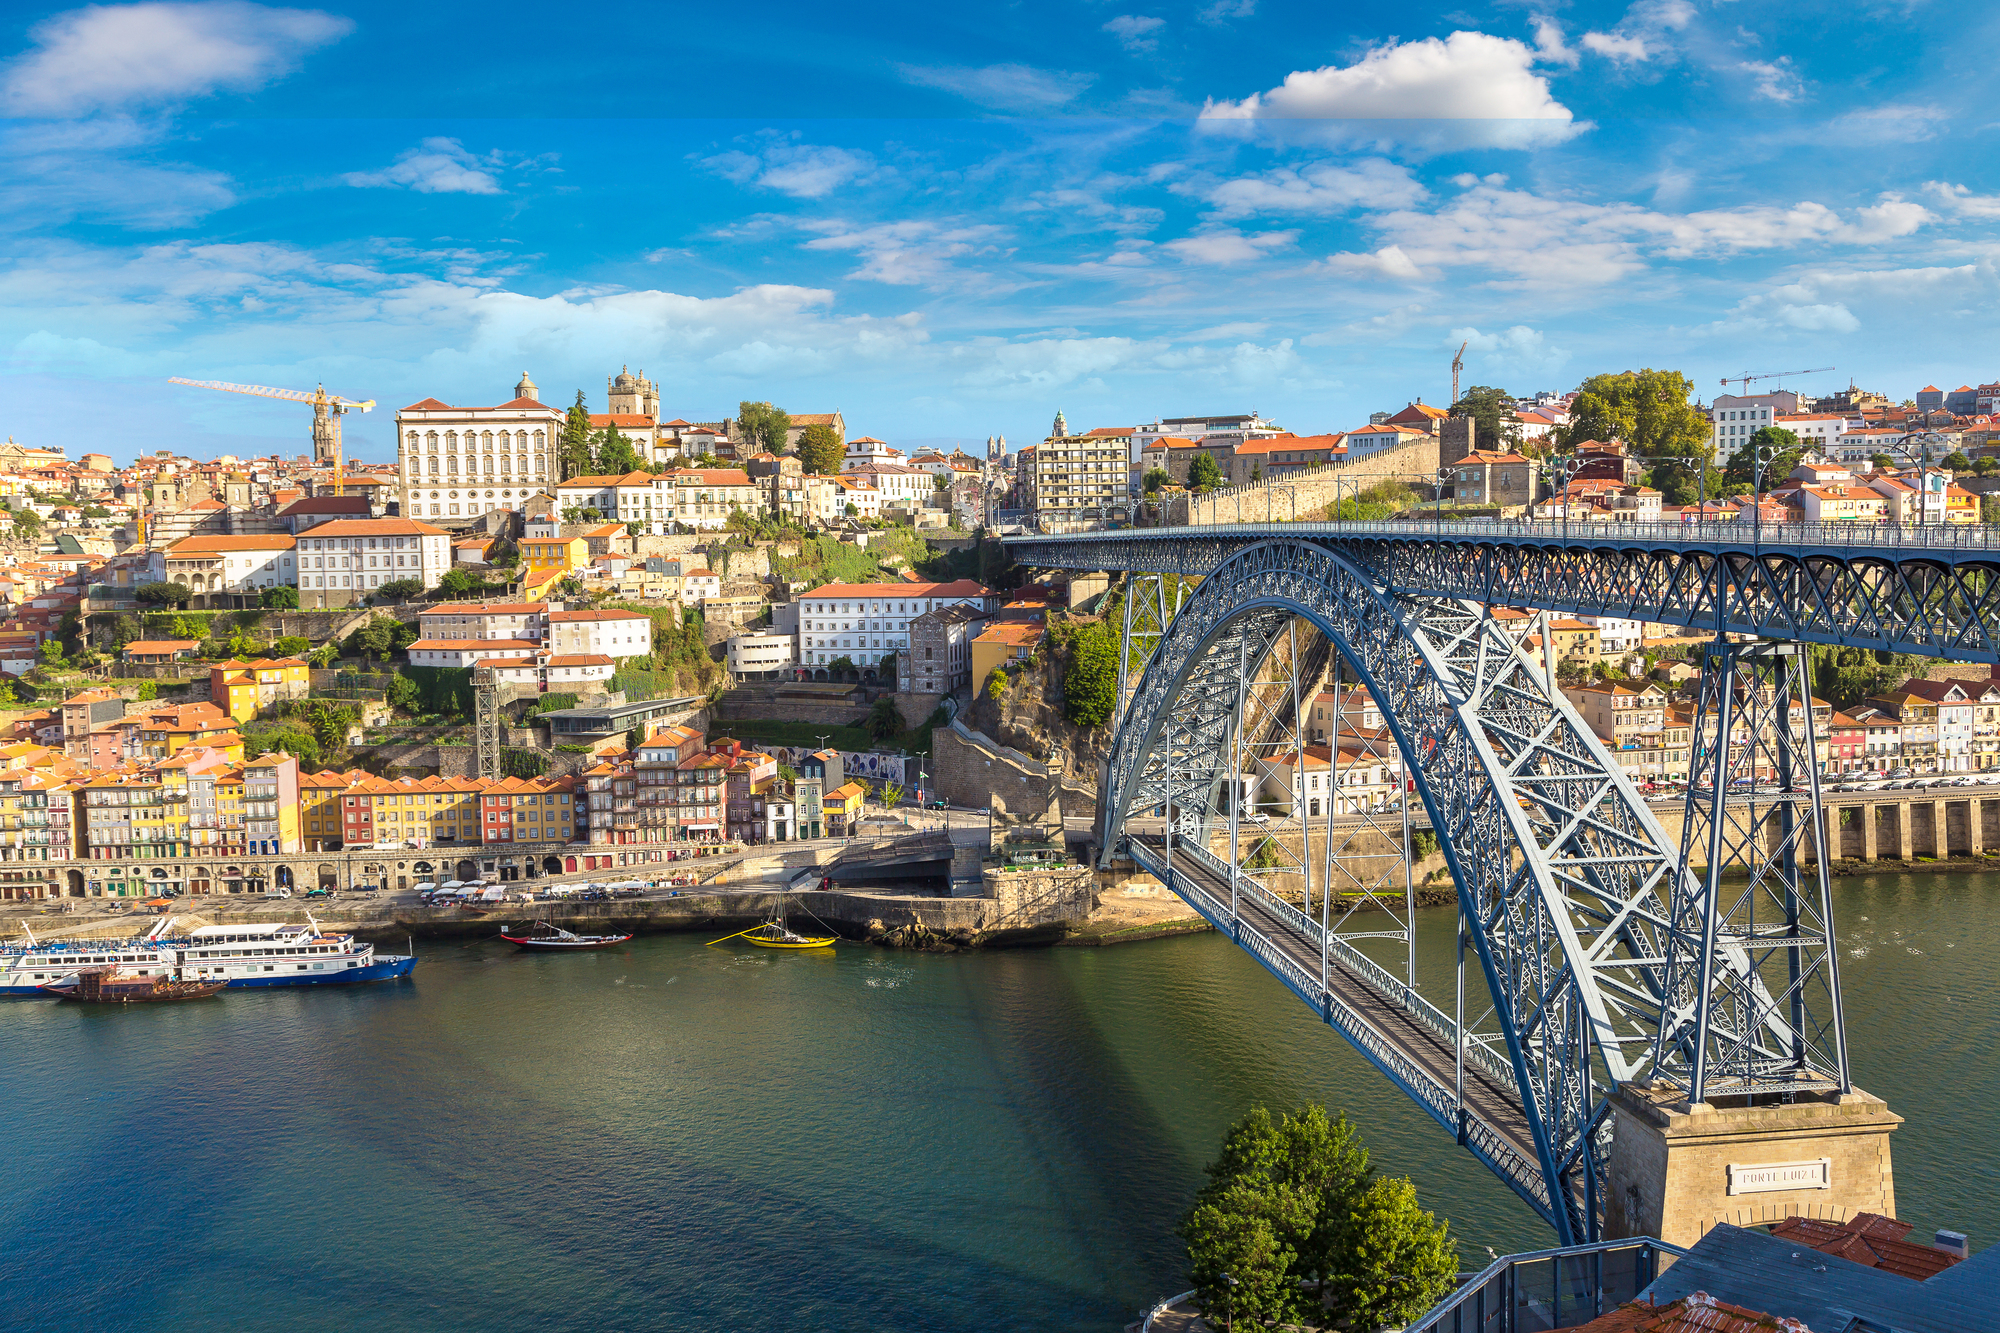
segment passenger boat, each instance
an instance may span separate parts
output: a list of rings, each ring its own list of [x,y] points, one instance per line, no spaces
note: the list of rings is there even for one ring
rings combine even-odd
[[[215,995],[226,988],[226,982],[176,980],[165,975],[122,971],[115,967],[101,966],[85,968],[68,974],[60,980],[43,985],[40,989],[61,999],[94,1004],[124,1004],[162,1002],[203,998]]]
[[[610,935],[585,935],[573,933],[544,920],[535,922],[525,932],[513,934],[501,932],[501,938],[524,949],[557,951],[598,949],[622,943],[632,938],[631,933]]]
[[[307,924],[257,923],[207,926],[173,934],[174,917],[165,917],[145,934],[121,939],[78,937],[37,941],[29,930],[22,941],[0,942],[0,995],[43,995],[47,985],[88,967],[113,966],[144,977],[170,977],[198,983],[219,982],[229,988],[310,986],[378,981],[410,975],[416,960],[414,955],[378,954],[373,945],[344,934],[323,932],[309,916]]]

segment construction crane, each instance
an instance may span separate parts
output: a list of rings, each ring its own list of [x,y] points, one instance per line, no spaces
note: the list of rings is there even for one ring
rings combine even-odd
[[[1452,386],[1450,402],[1450,407],[1455,407],[1459,400],[1459,394],[1460,374],[1463,367],[1463,354],[1470,341],[1462,343],[1452,363]]]
[[[1830,372],[1836,367],[1824,367],[1802,370],[1761,374],[1747,374],[1721,378],[1721,385],[1726,389],[1731,382],[1738,382],[1745,390],[1750,382],[1768,379],[1776,379],[1800,375]]]
[[[314,411],[312,430],[313,455],[316,463],[322,466],[331,465],[334,471],[334,495],[342,494],[344,486],[344,463],[339,418],[351,411],[369,412],[376,405],[375,400],[351,400],[327,393],[322,385],[312,392],[226,382],[171,377],[170,382],[216,390],[311,404]]]

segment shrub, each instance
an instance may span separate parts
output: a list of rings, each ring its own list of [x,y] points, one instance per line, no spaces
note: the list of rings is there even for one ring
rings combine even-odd
[[[996,701],[1004,697],[1008,684],[1008,678],[1006,672],[1001,667],[995,667],[986,679],[985,686],[987,694]]]

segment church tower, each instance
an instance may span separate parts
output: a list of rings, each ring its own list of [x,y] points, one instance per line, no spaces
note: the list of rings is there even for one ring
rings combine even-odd
[[[519,399],[524,398],[539,402],[539,390],[525,370],[514,388],[514,398]]]
[[[1067,437],[1069,432],[1065,417],[1059,408],[1055,415],[1050,438],[1060,438]]]
[[[656,386],[644,377],[643,370],[637,377],[631,374],[628,367],[621,367],[621,373],[607,378],[608,398],[608,412],[613,415],[642,415],[655,422],[658,418],[658,396]]]

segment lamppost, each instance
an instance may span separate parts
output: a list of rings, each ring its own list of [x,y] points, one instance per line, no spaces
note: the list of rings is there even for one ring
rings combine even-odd
[[[1767,469],[1776,456],[1776,448],[1770,444],[1756,447],[1753,475],[1753,546],[1761,543],[1761,514],[1763,506],[1762,482]]]
[[[1445,485],[1452,480],[1455,471],[1449,466],[1440,466],[1436,472],[1436,484],[1434,496],[1434,511],[1437,523],[1441,529],[1442,517],[1442,498]]]
[[[1234,1292],[1239,1283],[1231,1274],[1225,1273],[1221,1275],[1228,1288],[1226,1311],[1226,1333],[1233,1333],[1233,1304]]]
[[[1950,442],[1942,432],[1927,430],[1906,433],[1895,449],[1907,459],[1916,462],[1919,470],[1918,509],[1917,524],[1926,524],[1929,505],[1928,479],[1929,467],[1935,451],[1939,457]]]
[[[1580,458],[1573,454],[1551,455],[1543,461],[1542,470],[1544,477],[1561,506],[1562,522],[1562,535],[1566,541],[1568,521],[1568,485],[1582,465]]]

